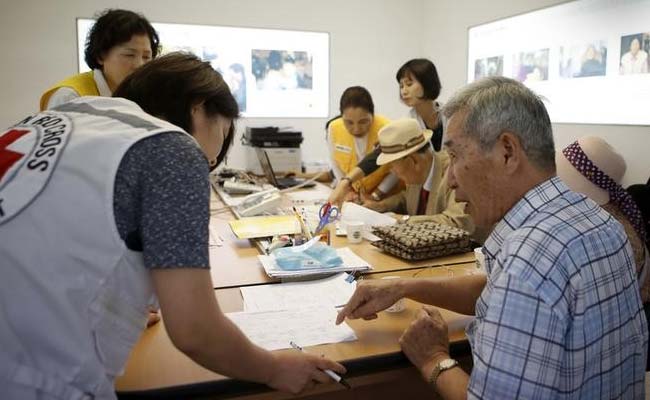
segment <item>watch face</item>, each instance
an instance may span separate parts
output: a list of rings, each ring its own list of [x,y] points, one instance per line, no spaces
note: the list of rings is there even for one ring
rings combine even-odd
[[[450,359],[445,359],[439,363],[439,365],[441,369],[445,369],[450,368],[456,365],[456,360]]]

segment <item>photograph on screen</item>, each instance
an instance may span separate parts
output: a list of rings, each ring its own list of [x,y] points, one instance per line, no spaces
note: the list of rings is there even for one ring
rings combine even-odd
[[[574,78],[583,77],[606,76],[607,54],[607,43],[604,39],[570,46],[561,46],[559,50],[560,60],[559,70],[561,78]]]
[[[619,71],[621,75],[642,74],[648,73],[650,68],[648,57],[648,52],[650,52],[650,32],[644,32],[621,37],[621,48],[620,67]]]
[[[246,112],[246,71],[244,66],[240,63],[231,63],[228,67],[222,74],[232,93],[238,105],[241,112]]]
[[[548,79],[549,58],[549,48],[528,52],[521,52],[513,56],[513,78],[525,83],[540,81],[544,81]]]
[[[493,57],[488,57],[475,60],[474,79],[477,80],[485,77],[494,76],[503,76],[503,56],[495,56]]]
[[[256,88],[261,91],[270,91],[304,89],[311,90],[313,85],[312,68],[312,59],[308,52],[304,51],[268,50],[253,49],[251,55],[252,71],[256,81]]]
[[[208,63],[223,76],[238,104],[241,114],[246,117],[321,118],[329,115],[329,33],[270,29],[166,23],[154,23],[152,24],[159,34],[162,54],[177,51],[191,52]],[[95,20],[79,18],[77,22],[78,72],[85,72],[89,70],[83,60],[86,37]]]
[[[179,45],[172,42],[162,47],[161,54],[179,51],[192,53],[204,61],[209,62],[212,67],[223,76],[224,80],[229,87],[238,105],[240,112],[246,112],[247,107],[246,100],[246,71],[244,66],[245,60],[238,60],[235,54],[224,49],[220,51],[212,46],[203,46]]]

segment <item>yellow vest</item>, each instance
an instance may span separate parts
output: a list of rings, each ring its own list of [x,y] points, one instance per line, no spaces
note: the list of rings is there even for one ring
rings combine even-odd
[[[341,170],[347,174],[356,166],[360,160],[357,160],[353,135],[349,133],[345,127],[342,117],[331,122],[330,129],[331,139],[333,143],[333,158]],[[381,128],[390,122],[387,118],[375,114],[367,136],[367,144],[365,154],[370,153],[378,141],[378,133]],[[388,165],[384,165],[371,174],[363,178],[360,182],[366,193],[370,194],[381,182],[390,171]]]
[[[53,93],[64,86],[77,92],[81,96],[99,96],[99,91],[96,85],[92,71],[84,73],[75,75],[61,81],[49,89],[41,96],[40,103],[40,110],[42,111],[46,109],[50,98]]]

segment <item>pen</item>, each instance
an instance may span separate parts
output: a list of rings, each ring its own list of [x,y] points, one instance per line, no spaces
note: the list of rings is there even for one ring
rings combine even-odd
[[[333,371],[328,369],[322,371],[335,381],[339,383],[345,387],[347,389],[351,389],[351,387],[349,383],[339,375]],[[305,352],[304,349],[291,340],[290,344],[293,348],[302,352]]]
[[[301,229],[309,241],[313,238],[302,216],[297,210],[294,206],[293,210],[295,214],[298,219],[301,226]]]

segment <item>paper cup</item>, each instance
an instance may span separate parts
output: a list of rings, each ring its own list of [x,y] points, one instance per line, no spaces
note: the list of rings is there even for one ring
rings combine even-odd
[[[391,313],[396,313],[401,312],[405,309],[406,305],[405,299],[403,298],[402,298],[386,309],[384,311]],[[382,279],[399,279],[402,277],[396,276],[387,276],[385,277],[380,278]]]
[[[361,243],[363,238],[364,223],[360,221],[348,221],[346,224],[347,237],[349,243]]]

